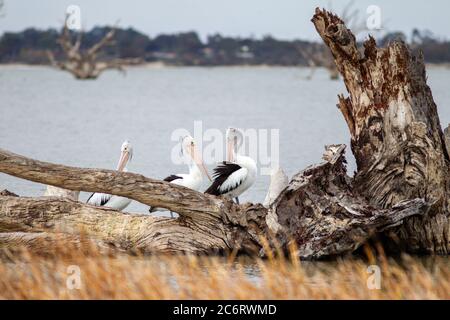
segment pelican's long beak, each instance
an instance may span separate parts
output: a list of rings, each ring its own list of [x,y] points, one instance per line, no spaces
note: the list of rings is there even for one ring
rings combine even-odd
[[[226,160],[230,162],[234,162],[235,160],[235,151],[234,153],[235,145],[234,140],[227,139],[227,154]]]
[[[127,151],[122,151],[121,154],[117,168],[117,171],[122,172],[126,166],[128,162],[130,157],[130,153]]]
[[[212,181],[212,179],[209,174],[207,169],[203,162],[201,154],[200,154],[195,146],[191,146],[191,152],[193,159],[196,164],[200,169],[207,177],[210,180],[208,181]]]

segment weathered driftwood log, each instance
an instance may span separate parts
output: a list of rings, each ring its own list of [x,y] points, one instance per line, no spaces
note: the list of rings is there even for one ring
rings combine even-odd
[[[96,79],[104,70],[111,69],[116,69],[123,72],[124,71],[123,66],[128,65],[137,64],[142,62],[142,60],[138,58],[122,59],[115,59],[108,61],[98,61],[98,55],[102,48],[103,48],[114,43],[115,29],[113,28],[98,42],[85,50],[81,49],[82,41],[82,32],[78,33],[77,39],[73,42],[71,38],[71,34],[65,22],[61,35],[58,40],[58,41],[65,56],[65,61],[57,61],[52,51],[47,51],[47,55],[51,64],[56,67],[62,70],[67,71],[73,74],[76,79]]]
[[[372,205],[383,208],[391,208],[402,201],[415,198],[422,198],[432,205],[427,215],[419,216],[408,219],[395,232],[400,242],[396,244],[411,252],[421,252],[447,254],[450,250],[449,199],[449,156],[431,91],[427,84],[424,62],[422,57],[413,56],[404,42],[392,42],[385,48],[377,48],[374,39],[370,37],[364,44],[364,53],[359,51],[353,34],[338,17],[328,12],[317,9],[312,20],[318,32],[332,53],[336,64],[345,82],[349,97],[340,96],[338,105],[348,125],[351,135],[351,146],[357,162],[357,171],[353,184],[355,191],[366,197]]]
[[[75,250],[83,250],[87,253],[93,248],[100,249],[102,253],[114,253],[121,252],[120,248],[118,248],[102,241],[87,238],[80,235],[73,235],[65,233],[27,232],[2,232],[0,235],[0,249],[7,249],[0,251],[0,254],[7,253],[14,253],[23,249],[27,249],[40,254],[49,255],[56,254],[61,255],[62,253],[73,254]]]
[[[138,215],[124,214],[110,209],[94,207],[62,198],[31,198],[0,196],[0,232],[40,232],[76,235],[80,234],[130,251],[139,250],[145,252],[179,252],[202,253],[231,251],[235,250],[246,253],[264,255],[264,239],[273,240],[286,250],[290,240],[296,241],[299,257],[314,258],[351,252],[376,232],[400,224],[405,217],[425,214],[429,208],[423,200],[418,199],[400,204],[388,210],[379,210],[369,205],[363,198],[353,199],[351,188],[345,169],[344,145],[328,147],[326,161],[300,172],[280,195],[268,210],[259,204],[236,205],[229,200],[207,195],[162,181],[147,178],[139,174],[112,171],[76,168],[36,161],[0,149],[0,171],[33,181],[80,191],[96,191],[125,196],[151,206],[164,207],[180,214],[180,218],[176,219]]]
[[[402,247],[413,252],[449,253],[448,194],[449,179],[448,168],[449,157],[434,102],[426,82],[423,61],[412,56],[404,43],[393,43],[384,49],[377,49],[372,37],[366,42],[364,55],[358,51],[354,37],[341,20],[328,12],[317,10],[313,21],[319,33],[330,48],[350,94],[349,98],[340,97],[339,106],[350,129],[352,150],[356,158],[358,170],[354,179],[349,178],[346,173],[343,145],[327,146],[324,162],[306,169],[296,175],[268,209],[259,204],[236,205],[230,201],[131,173],[120,173],[108,170],[81,169],[41,162],[0,150],[0,172],[37,182],[77,191],[98,191],[127,197],[151,206],[168,208],[181,216],[177,219],[172,219],[124,214],[108,209],[97,208],[65,199],[49,198],[23,198],[0,196],[0,232],[54,233],[75,236],[81,233],[103,243],[111,243],[125,250],[141,250],[145,252],[180,252],[203,253],[215,251],[239,250],[246,253],[264,253],[264,237],[286,249],[290,240],[296,242],[299,257],[315,258],[352,252],[373,235],[389,229],[396,234]]]
[[[61,197],[66,198],[77,201],[79,196],[79,191],[73,191],[57,187],[51,186],[47,186],[44,196]]]

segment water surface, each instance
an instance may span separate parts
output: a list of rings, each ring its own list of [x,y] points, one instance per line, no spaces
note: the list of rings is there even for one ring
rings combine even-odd
[[[140,173],[148,177],[163,178],[169,174],[186,172],[186,166],[172,164],[171,151],[176,142],[171,141],[171,135],[178,127],[193,131],[194,121],[201,120],[204,129],[217,128],[223,131],[229,126],[260,129],[280,129],[280,162],[283,169],[291,176],[308,165],[319,162],[325,144],[349,143],[348,129],[337,107],[337,94],[346,92],[342,81],[330,81],[325,70],[319,70],[311,81],[306,79],[309,69],[288,67],[163,67],[159,68],[139,67],[129,69],[125,77],[114,71],[106,72],[96,81],[81,81],[73,79],[69,74],[45,67],[3,66],[0,70],[0,148],[41,160],[81,167],[115,168],[123,140],[128,139],[134,144],[134,156],[128,171]],[[450,122],[450,92],[447,87],[450,80],[450,69],[432,67],[428,69],[428,77],[443,125]],[[46,186],[0,174],[0,188],[6,188],[23,196],[35,196],[43,194]],[[262,202],[270,179],[266,176],[259,176],[254,187],[241,197],[241,201]],[[147,206],[134,202],[126,210],[135,212],[147,212]],[[354,171],[354,160],[349,158],[349,172]],[[81,199],[85,200],[89,194],[82,194]]]

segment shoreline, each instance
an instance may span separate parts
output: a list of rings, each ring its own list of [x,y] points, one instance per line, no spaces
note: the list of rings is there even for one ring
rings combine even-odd
[[[129,65],[124,67],[128,69],[137,68],[159,69],[166,68],[253,68],[257,69],[264,68],[294,68],[309,69],[309,66],[300,66],[291,65],[287,66],[279,65],[270,65],[266,64],[254,65],[247,64],[247,65],[185,65],[173,65],[167,64],[163,62],[150,62],[134,65]],[[29,68],[29,69],[46,67],[53,68],[50,64],[37,64],[15,63],[0,63],[0,69]],[[426,63],[426,68],[443,68],[450,69],[450,62],[448,63]],[[316,68],[325,68],[320,66]]]

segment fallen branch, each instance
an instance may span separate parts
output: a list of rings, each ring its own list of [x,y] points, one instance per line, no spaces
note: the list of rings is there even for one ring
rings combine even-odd
[[[304,258],[314,258],[351,252],[377,231],[399,223],[406,217],[426,213],[428,207],[423,200],[415,200],[390,210],[378,210],[370,206],[362,198],[352,199],[350,186],[347,182],[344,153],[345,146],[327,146],[326,161],[303,171],[295,177],[268,210],[260,204],[237,205],[228,200],[207,195],[162,181],[147,178],[141,175],[113,171],[76,168],[42,162],[0,150],[0,171],[33,181],[79,191],[97,191],[128,197],[152,206],[164,207],[180,214],[180,218],[173,219],[140,215],[124,214],[111,209],[94,207],[67,199],[46,197],[38,198],[10,197],[6,196],[0,197],[0,232],[40,232],[76,235],[83,234],[102,243],[110,243],[126,251],[161,252],[176,252],[203,253],[233,251],[264,255],[264,239],[275,240],[272,245],[280,245],[284,251],[288,246],[290,240],[295,240],[299,249],[298,255]]]

